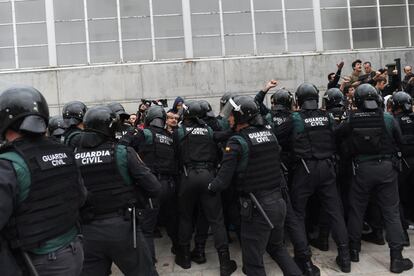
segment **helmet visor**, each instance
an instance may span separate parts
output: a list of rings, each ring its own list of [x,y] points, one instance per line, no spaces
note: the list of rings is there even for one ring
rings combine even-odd
[[[231,97],[226,104],[225,104],[220,113],[220,116],[223,118],[228,119],[233,111],[240,112],[242,115],[241,105],[237,105]]]
[[[42,117],[35,115],[31,115],[24,118],[19,128],[20,131],[23,131],[37,134],[41,134],[46,133],[47,129],[47,125],[45,119]]]

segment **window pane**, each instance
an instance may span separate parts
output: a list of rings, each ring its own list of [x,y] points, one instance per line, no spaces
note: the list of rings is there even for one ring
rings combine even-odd
[[[173,16],[169,17],[154,17],[155,36],[158,37],[166,37],[183,36],[183,24],[182,17],[180,16]]]
[[[388,29],[383,29],[382,31],[383,43],[384,47],[409,46],[408,45],[408,33],[407,28],[392,28]]]
[[[204,0],[192,0],[190,1],[191,11],[193,13],[198,12],[202,12],[213,11],[217,12],[219,11],[219,7],[218,0],[212,0],[208,1]]]
[[[287,26],[287,30],[289,31],[304,30],[314,30],[314,28],[313,11],[287,11],[286,14]]]
[[[256,36],[258,53],[261,54],[276,54],[280,53],[284,51],[284,41],[283,34],[261,34]]]
[[[315,51],[316,48],[315,43],[315,36],[313,32],[311,33],[294,33],[288,34],[288,42],[289,52],[294,52],[311,51]]]
[[[115,62],[119,61],[120,60],[119,53],[119,44],[116,42],[111,42],[107,43],[91,43],[90,46],[90,50],[91,62],[94,63]]]
[[[14,55],[14,50],[12,49],[0,49],[0,69],[10,69],[15,68]]]
[[[192,18],[192,34],[195,35],[205,35],[209,34],[212,35],[216,34],[220,34],[220,18],[218,14],[213,14],[215,15],[192,15],[191,20]]]
[[[205,37],[201,38],[193,38],[194,55],[197,57],[220,56],[221,56],[221,41],[220,37]]]
[[[252,33],[251,16],[252,15],[244,13],[242,14],[224,14],[224,31],[226,34],[235,33]]]
[[[375,29],[373,30],[353,30],[353,34],[354,48],[358,49],[361,48],[380,48],[378,31],[379,30]]]
[[[47,38],[46,25],[47,24],[44,23],[40,24],[33,24],[17,25],[17,42],[19,46],[23,45],[42,44],[47,43]]]
[[[406,17],[406,8],[404,7],[382,7],[380,8],[381,16],[381,22],[382,26],[403,26],[407,24]]]
[[[84,22],[56,22],[55,25],[56,42],[58,43],[67,42],[80,42],[85,41],[85,31]]]
[[[134,61],[151,60],[152,58],[152,50],[151,41],[130,41],[126,42],[123,42],[123,48],[124,60],[127,61]]]
[[[122,35],[123,39],[149,38],[151,37],[151,33],[150,18],[129,18],[127,19],[121,19],[122,29]]]
[[[13,38],[13,30],[12,26],[0,26],[0,47],[8,46],[12,46],[14,45]]]
[[[405,0],[380,0],[379,3],[380,1],[380,5],[384,5],[397,4],[405,4]]]
[[[87,0],[88,13],[88,17],[91,18],[112,17],[117,15],[116,6],[116,1],[114,0]]]
[[[323,32],[324,48],[326,50],[335,50],[350,49],[349,32],[350,31],[331,31],[327,32]]]
[[[185,52],[184,39],[165,39],[161,40],[156,40],[156,47],[157,59],[167,59],[180,58],[184,58],[185,56]]]
[[[254,6],[255,10],[260,10],[277,9],[282,9],[281,0],[255,0],[254,2]]]
[[[87,60],[86,49],[86,45],[84,44],[77,44],[75,45],[57,45],[57,54],[58,64],[61,65],[84,64],[86,64]]]
[[[321,10],[321,14],[322,26],[323,29],[331,29],[344,28],[348,28],[348,17],[347,10],[345,9],[340,9],[338,10]]]
[[[346,7],[347,5],[346,1],[342,0],[320,0],[320,6],[323,7]]]
[[[11,23],[12,21],[12,11],[10,2],[3,2],[1,3],[0,4],[0,23]]]
[[[351,7],[352,6],[363,6],[372,5],[376,5],[376,0],[350,0]]]
[[[256,32],[278,32],[278,31],[282,32],[283,30],[283,23],[282,12],[260,12],[262,13],[257,13],[255,18],[256,28]]]
[[[352,10],[351,8],[352,27],[355,28],[372,27],[376,27],[378,26],[377,15],[377,9],[375,8],[356,8],[358,9],[353,8]]]
[[[54,0],[54,4],[55,20],[59,20],[78,19],[83,19],[84,17],[84,8],[83,1],[81,0],[69,0],[71,1],[63,0]]]
[[[158,15],[161,14],[174,14],[178,13],[180,14],[182,13],[182,9],[181,0],[167,0],[169,1],[163,0],[153,0],[153,12]]]
[[[16,22],[25,22],[40,21],[44,21],[45,19],[45,11],[44,0],[34,0],[36,1],[15,2],[16,20]]]
[[[225,37],[226,53],[226,55],[248,55],[253,54],[253,42],[252,35],[242,35],[240,36],[231,36]]]
[[[120,8],[121,16],[125,16],[144,15],[148,15],[150,14],[149,9],[149,1],[126,0],[121,0],[123,1],[120,1]]]
[[[117,21],[115,20],[97,20],[95,21],[90,21],[89,24],[89,36],[91,41],[95,41],[108,40],[118,39],[118,34]]]
[[[48,53],[46,45],[45,46],[40,47],[19,48],[19,59],[20,67],[24,68],[25,67],[38,67],[47,66],[48,64]]]
[[[287,9],[294,8],[312,8],[312,1],[294,0],[285,0],[285,4]]]
[[[223,11],[250,11],[250,1],[248,0],[224,0],[223,2],[222,0],[222,5]]]

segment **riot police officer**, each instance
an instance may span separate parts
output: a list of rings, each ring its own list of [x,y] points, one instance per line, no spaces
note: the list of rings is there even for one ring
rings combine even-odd
[[[66,104],[65,104],[62,110],[62,114],[65,124],[66,129],[62,137],[62,141],[63,143],[72,147],[75,147],[79,141],[79,135],[83,128],[83,118],[86,112],[87,108],[85,104],[79,101],[72,101]]]
[[[283,243],[284,225],[286,206],[280,190],[281,181],[280,152],[276,137],[270,130],[265,127],[254,99],[248,96],[231,97],[221,114],[227,114],[231,125],[237,133],[230,138],[225,148],[223,159],[217,177],[209,184],[208,189],[212,192],[219,192],[231,184],[234,174],[237,180],[237,189],[240,193],[241,211],[241,241],[243,265],[243,272],[248,275],[266,275],[263,262],[263,256],[267,247],[270,254],[280,266],[285,275],[302,275],[302,273],[288,253]]]
[[[225,105],[232,96],[235,96],[235,94],[231,92],[227,92],[223,94],[223,95],[220,99],[220,113],[217,117],[218,122],[220,126],[221,130],[225,130],[230,129],[230,126],[228,121],[224,118],[223,117],[221,113],[222,110]]]
[[[49,137],[53,137],[58,140],[56,141],[61,141],[61,137],[65,131],[64,121],[62,116],[61,115],[57,115],[49,118],[48,131],[48,135]]]
[[[215,244],[219,257],[221,276],[231,275],[236,270],[237,266],[235,262],[230,259],[227,235],[224,223],[221,199],[219,194],[210,194],[207,189],[208,184],[214,177],[217,166],[218,158],[218,149],[214,140],[213,130],[198,118],[202,115],[202,108],[197,100],[185,104],[183,108],[184,113],[182,125],[174,132],[174,142],[176,155],[180,165],[180,180],[178,193],[179,215],[179,249],[176,256],[175,262],[182,267],[186,269],[191,268],[190,242],[193,230],[193,213],[199,202],[213,232]]]
[[[140,207],[140,195],[145,192],[151,196],[158,196],[161,186],[155,177],[139,158],[133,148],[115,144],[115,131],[119,118],[107,106],[99,106],[89,109],[86,113],[84,118],[85,130],[81,135],[79,144],[75,150],[75,158],[81,172],[86,187],[89,193],[88,199],[82,212],[82,223],[84,239],[85,259],[82,275],[109,275],[113,261],[125,275],[157,275],[151,259],[150,252],[141,234],[137,229],[136,217],[140,215],[136,208]]]
[[[412,108],[412,99],[410,95],[403,91],[393,94],[391,101],[391,109],[395,119],[396,119],[400,126],[402,134],[402,140],[400,146],[402,165],[402,169],[399,175],[399,192],[402,209],[399,210],[402,211],[401,218],[402,216],[403,229],[407,230],[408,226],[406,219],[412,220],[414,217],[414,205],[411,199],[411,195],[413,191],[414,161],[414,114]],[[407,231],[405,231],[406,240],[408,238]]]
[[[269,110],[263,103],[265,96],[270,89],[277,86],[278,82],[274,80],[268,82],[263,90],[259,91],[255,98],[255,100],[259,106],[260,112],[273,129],[281,149],[280,158],[281,158],[282,170],[285,176],[282,180],[281,185],[282,190],[286,204],[286,214],[285,227],[292,243],[294,247],[295,260],[299,267],[306,276],[320,275],[320,271],[318,267],[313,264],[311,258],[312,253],[307,242],[305,229],[301,225],[293,209],[288,191],[288,182],[292,179],[290,135],[292,128],[292,110],[294,101],[293,94],[285,89],[278,89],[271,97],[271,109]]]
[[[307,83],[303,83],[297,89],[296,93],[297,103],[300,109],[299,111],[293,113],[293,117],[292,146],[295,163],[291,188],[291,198],[293,207],[302,224],[302,228],[306,228],[304,223],[307,204],[309,197],[314,194],[318,195],[324,211],[328,214],[331,224],[334,239],[338,247],[338,254],[336,261],[341,270],[346,273],[350,272],[351,268],[346,227],[342,210],[341,201],[338,194],[335,177],[336,177],[334,155],[336,152],[336,146],[333,125],[333,118],[325,111],[318,109],[318,104],[319,94],[317,89],[313,84]]]
[[[152,105],[146,112],[144,124],[144,129],[139,131],[134,140],[133,145],[139,155],[152,172],[158,179],[161,184],[161,191],[160,196],[156,199],[147,199],[148,202],[152,201],[152,209],[148,203],[147,208],[144,212],[145,216],[141,226],[145,237],[149,244],[155,259],[154,237],[153,233],[157,222],[157,214],[161,223],[166,226],[167,233],[173,243],[172,251],[175,252],[177,245],[177,230],[178,232],[176,187],[177,163],[175,159],[172,134],[165,129],[166,113],[162,106]]]
[[[400,128],[392,116],[388,113],[383,112],[378,103],[378,93],[375,88],[368,84],[358,86],[354,96],[354,101],[358,110],[350,112],[349,119],[338,128],[338,135],[347,137],[350,143],[354,169],[353,182],[351,186],[349,196],[348,228],[352,262],[359,262],[360,241],[364,214],[370,195],[375,196],[382,213],[386,230],[387,239],[390,249],[391,260],[390,271],[396,273],[400,273],[413,267],[411,260],[402,258],[402,253],[404,237],[399,214],[398,175],[399,162],[396,158],[397,152],[397,145],[401,140]]]
[[[26,271],[25,275],[71,275],[76,276],[80,274],[83,260],[83,251],[81,242],[78,237],[79,233],[78,223],[79,209],[87,196],[71,149],[45,136],[47,129],[49,113],[48,105],[42,94],[33,87],[25,86],[14,86],[7,89],[0,94],[0,134],[7,143],[0,152],[0,264],[2,275],[21,275],[17,271],[21,269]],[[15,259],[11,257],[10,250],[13,252]]]
[[[107,105],[112,111],[113,112],[118,115],[120,120],[120,125],[119,123],[118,128],[115,133],[115,137],[118,141],[125,137],[127,134],[131,134],[127,137],[132,137],[136,129],[131,125],[128,121],[130,114],[127,113],[124,108],[120,103],[116,102],[112,102]]]

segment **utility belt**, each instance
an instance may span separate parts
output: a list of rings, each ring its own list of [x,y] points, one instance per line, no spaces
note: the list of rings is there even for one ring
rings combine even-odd
[[[402,171],[402,162],[400,161],[404,160],[399,152],[398,155],[390,154],[365,155],[359,155],[354,158],[352,162],[353,175],[356,175],[356,171],[357,171],[360,164],[367,162],[376,162],[380,163],[383,161],[390,161],[395,169],[399,171]]]
[[[183,166],[183,171],[185,176],[187,177],[190,170],[205,170],[214,171],[218,168],[217,167],[214,163],[210,162],[199,162],[195,163],[191,163],[185,164]]]
[[[87,224],[95,220],[102,220],[117,217],[123,217],[124,219],[129,221],[131,218],[130,212],[128,207],[118,209],[113,211],[109,211],[104,213],[95,213],[93,207],[86,207],[85,209],[81,210],[81,215],[80,213],[82,224]]]
[[[162,173],[154,173],[154,174],[158,180],[167,180],[172,179],[176,176],[174,174]]]

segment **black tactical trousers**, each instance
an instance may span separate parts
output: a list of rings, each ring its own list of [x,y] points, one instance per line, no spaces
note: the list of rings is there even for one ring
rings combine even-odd
[[[286,204],[286,209],[285,228],[286,232],[289,236],[294,248],[295,257],[303,259],[311,257],[311,252],[307,242],[306,233],[305,229],[301,227],[300,222],[294,211],[289,194],[288,195],[287,183],[283,183],[282,193]],[[285,182],[285,177],[281,180]]]
[[[221,199],[220,194],[213,195],[207,190],[208,185],[214,177],[214,174],[212,170],[204,168],[188,168],[187,171],[188,175],[181,175],[181,179],[179,187],[178,197],[179,209],[179,227],[178,238],[180,246],[189,246],[191,240],[193,229],[193,223],[194,213],[197,207],[199,203],[213,232],[216,249],[224,249],[228,248],[228,242],[227,235],[224,223]]]
[[[291,199],[293,207],[303,229],[305,229],[305,218],[308,199],[316,192],[323,209],[329,217],[333,238],[338,245],[344,245],[348,243],[348,236],[344,219],[342,204],[338,192],[336,184],[336,176],[334,163],[331,159],[317,160],[313,159],[311,160],[306,160],[306,164],[309,170],[309,174],[306,170],[304,165],[300,162],[298,164],[295,170],[291,190]]]
[[[414,193],[414,156],[404,158],[404,162],[402,164],[402,170],[399,174],[399,191],[402,209],[405,215],[405,219],[410,219],[408,220],[414,221],[414,201],[412,200],[412,196]]]
[[[374,196],[381,210],[386,230],[386,236],[390,249],[401,250],[404,239],[403,232],[400,218],[399,207],[398,182],[397,178],[398,174],[390,160],[376,160],[363,162],[359,164],[356,170],[356,174],[351,185],[349,197],[349,203],[350,207],[348,217],[348,227],[350,246],[353,249],[360,250],[361,242],[360,243],[364,215],[370,196]]]
[[[84,240],[84,250],[85,258],[82,272],[82,276],[103,276],[110,275],[112,263],[115,263],[124,275],[128,276],[130,275],[154,276],[158,275],[153,264],[150,251],[140,230],[136,232],[137,247],[133,249],[133,235],[131,221],[127,221],[124,217],[119,216],[101,220],[93,220],[90,224],[82,225]]]
[[[260,204],[274,226],[273,230],[258,210],[258,208],[251,207],[251,212],[247,212],[243,211],[244,207],[242,207],[241,216],[241,241],[243,268],[244,274],[255,276],[266,276],[263,260],[263,254],[267,251],[280,267],[285,275],[302,275],[302,273],[288,253],[284,243],[284,223],[286,212],[286,204],[280,192],[272,191],[263,191],[254,193]]]
[[[174,178],[172,176],[160,175],[159,174],[158,179],[161,184],[161,194],[158,201],[160,206],[159,215],[159,223],[165,226],[168,235],[172,241],[173,245],[177,244],[178,240],[178,218],[177,201],[176,186]]]

